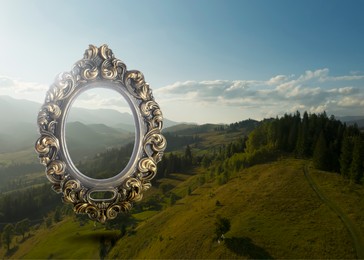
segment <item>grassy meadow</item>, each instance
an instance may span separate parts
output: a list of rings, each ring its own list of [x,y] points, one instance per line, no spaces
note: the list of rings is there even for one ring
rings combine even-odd
[[[351,237],[339,218],[319,198],[309,185],[304,177],[303,168],[309,161],[293,159],[284,159],[276,162],[254,166],[235,173],[225,185],[219,185],[213,180],[207,179],[203,185],[197,184],[200,176],[209,174],[203,169],[198,169],[193,176],[179,173],[159,181],[173,185],[172,191],[181,197],[173,206],[166,205],[159,211],[146,211],[135,214],[136,224],[132,227],[128,227],[126,235],[120,238],[120,230],[106,230],[103,225],[89,222],[81,226],[75,217],[68,217],[48,228],[43,225],[31,232],[31,236],[17,246],[17,250],[11,255],[5,255],[4,247],[1,252],[1,257],[18,258],[100,258],[102,240],[108,245],[106,258],[161,258],[165,259],[174,258],[293,258],[340,258],[351,259],[356,257]],[[324,172],[319,174],[314,170],[310,169],[319,187],[347,213],[351,220],[363,230],[361,207],[350,211],[350,206],[362,201],[364,189],[360,186],[355,192],[336,189],[343,180],[338,174]],[[231,229],[225,235],[225,239],[219,243],[216,239],[215,224],[218,215],[230,219]],[[195,185],[190,195],[185,192],[193,183]],[[340,194],[344,194],[344,198],[339,200]],[[157,193],[157,189],[151,192]]]

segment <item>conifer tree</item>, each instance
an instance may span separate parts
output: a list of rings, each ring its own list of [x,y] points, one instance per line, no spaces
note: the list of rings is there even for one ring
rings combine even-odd
[[[313,161],[316,168],[322,170],[330,170],[330,159],[329,150],[327,146],[326,140],[323,131],[321,131],[320,135],[316,143],[313,156]]]
[[[298,157],[308,157],[310,153],[309,134],[309,118],[307,112],[305,111],[303,116],[302,123],[300,124],[297,141],[296,148],[296,153]]]
[[[352,160],[350,168],[350,179],[354,181],[356,183],[360,183],[363,177],[363,170],[364,151],[364,147],[362,139],[360,136],[356,136],[353,140],[353,153]]]
[[[352,155],[353,150],[352,149],[352,141],[350,136],[349,135],[348,131],[345,131],[341,147],[340,162],[340,171],[341,175],[347,178],[349,177],[351,169]]]
[[[192,166],[192,154],[191,149],[189,145],[187,145],[185,152],[185,157],[184,155],[186,162],[186,163],[188,167],[191,166]]]

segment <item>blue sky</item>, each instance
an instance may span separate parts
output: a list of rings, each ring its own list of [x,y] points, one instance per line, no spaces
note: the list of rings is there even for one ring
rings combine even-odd
[[[124,61],[130,69],[141,70],[152,87],[156,99],[166,117],[174,121],[228,123],[250,118],[261,119],[265,117],[279,115],[297,110],[315,112],[326,110],[328,114],[343,115],[364,115],[364,1],[267,1],[214,1],[210,0],[182,1],[173,0],[158,1],[152,0],[138,1],[18,1],[0,1],[0,94],[42,102],[47,89],[58,73],[70,70],[73,64],[82,57],[89,44],[100,45],[106,42],[113,51],[116,57]],[[98,96],[93,92],[86,106],[96,107],[117,102],[114,96]]]

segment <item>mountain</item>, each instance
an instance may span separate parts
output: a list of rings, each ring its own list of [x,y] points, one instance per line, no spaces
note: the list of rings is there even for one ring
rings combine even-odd
[[[87,141],[86,147],[93,145],[100,148],[103,141],[105,147],[114,144],[125,143],[126,135],[130,141],[130,133],[134,132],[134,120],[131,114],[127,113],[121,113],[112,109],[89,109],[72,107],[67,120],[71,132],[77,134],[71,129],[78,128],[84,134],[79,136],[79,140],[73,140],[74,147],[81,147],[81,141]],[[0,153],[14,152],[33,147],[36,140],[39,137],[37,123],[37,114],[42,105],[32,101],[16,99],[8,96],[0,96]],[[178,123],[164,118],[164,123],[165,127],[175,125]],[[75,153],[79,153],[79,149],[77,148]],[[116,138],[119,133],[120,136]]]
[[[112,109],[89,109],[76,107],[72,107],[68,116],[68,122],[80,122],[84,124],[102,124],[117,128],[121,128],[128,131],[134,128],[134,120],[132,115],[128,113],[122,113]],[[17,99],[7,96],[0,96],[0,119],[1,125],[8,125],[12,126],[15,122],[23,122],[36,124],[37,116],[39,109],[41,108],[41,104],[33,101]],[[177,122],[164,118],[164,127],[169,127],[178,124]]]
[[[197,124],[193,124],[181,123],[183,124],[179,124],[172,126],[168,127],[163,130],[163,132],[172,132],[170,133],[182,131],[189,129],[194,128],[198,126]]]
[[[16,99],[8,96],[0,96],[0,119],[1,125],[0,132],[4,125],[13,124],[17,122],[21,122],[30,123],[36,124],[38,110],[40,109],[40,104],[32,101]]]
[[[355,123],[357,124],[359,128],[364,128],[364,116],[344,116],[342,117],[337,117],[340,121],[344,122],[348,125],[354,125]]]
[[[184,124],[180,124],[169,127],[164,130],[166,132],[174,133],[182,135],[190,135],[204,133],[215,131],[217,129],[222,126],[225,126],[222,124],[204,124],[200,125],[196,124],[192,124],[182,123]]]
[[[134,134],[124,130],[120,130],[109,127],[105,125],[101,124],[86,125],[80,122],[70,122],[66,127],[66,138],[67,146],[70,155],[74,163],[76,163],[80,160],[85,159],[98,153],[103,152],[110,148],[115,147],[119,147],[123,145],[134,141]]]
[[[29,147],[34,147],[35,142],[39,136],[36,125],[34,123],[26,122],[15,122],[11,123],[5,123],[1,124],[0,129],[0,153],[11,152],[19,151]]]
[[[102,124],[114,127],[116,125],[120,123],[127,125],[134,125],[134,121],[132,115],[128,113],[122,113],[112,109],[90,109],[74,107],[69,114],[68,122],[73,122],[77,121],[86,124]]]

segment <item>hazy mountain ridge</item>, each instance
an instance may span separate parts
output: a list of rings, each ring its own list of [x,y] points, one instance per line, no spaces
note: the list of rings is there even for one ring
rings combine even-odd
[[[1,124],[0,131],[0,153],[16,152],[33,147],[35,140],[39,137],[38,128],[36,124],[37,114],[41,106],[39,103],[27,100],[14,99],[8,96],[0,96],[0,120]],[[95,147],[103,147],[111,145],[112,143],[119,144],[124,142],[125,132],[133,133],[135,128],[132,115],[125,113],[121,113],[115,110],[109,109],[89,109],[73,107],[69,116],[68,122],[77,122],[82,123],[84,130],[89,136],[88,140],[89,144],[96,143]],[[247,120],[230,124],[207,124],[199,125],[195,123],[179,123],[164,118],[164,132],[183,135],[198,134],[206,132],[211,132],[217,129],[229,129],[234,132],[239,123],[243,123],[248,128],[255,127],[253,126],[259,122],[254,120]],[[357,123],[360,128],[364,127],[364,116],[348,116],[344,117],[336,117],[340,120],[350,125]],[[81,139],[88,139],[84,136],[79,140],[74,140],[73,143],[79,152],[79,148],[81,144]],[[100,143],[101,138],[106,138],[103,146]],[[121,139],[116,138],[115,134],[122,134]],[[70,129],[77,126],[73,124]],[[112,136],[106,136],[108,132]],[[129,136],[129,140],[134,139]],[[76,133],[74,130],[70,132]]]
[[[111,127],[127,125],[134,126],[134,120],[132,115],[126,112],[122,113],[113,109],[89,109],[76,107],[72,107],[71,112],[70,110],[68,121],[71,122],[78,121],[85,124],[104,124]],[[16,122],[24,122],[36,124],[37,116],[42,104],[24,99],[15,99],[9,96],[0,96],[0,117],[0,122],[7,124],[13,124]],[[169,127],[178,124],[177,122],[164,118],[164,127]]]
[[[134,141],[134,134],[124,130],[118,130],[107,126],[103,124],[98,124],[86,125],[78,121],[69,123],[66,128],[66,137],[67,147],[69,151],[70,155],[72,159],[75,163],[79,160],[84,159],[87,157],[92,156],[109,148],[114,147],[118,147],[127,143]]]
[[[10,152],[14,152],[33,147],[36,140],[39,136],[37,124],[37,115],[41,107],[40,103],[27,100],[15,99],[9,96],[0,96],[0,153]],[[76,132],[71,130],[78,125],[71,123],[76,122],[82,123],[84,130],[89,136],[89,142],[94,143],[105,138],[105,144],[120,143],[120,138],[124,139],[126,132],[133,133],[135,128],[133,116],[128,113],[121,113],[112,109],[89,109],[73,107],[69,115],[68,121],[70,125],[71,132],[74,133]],[[164,118],[164,127],[176,125],[178,123]],[[121,134],[119,139],[115,138],[115,134]],[[112,135],[107,137],[106,132]],[[114,142],[110,141],[114,137]],[[128,139],[134,139],[129,136]],[[79,140],[73,143],[79,143]],[[80,138],[86,138],[81,136]]]
[[[364,116],[338,116],[337,119],[347,124],[348,125],[352,125],[357,124],[359,128],[364,128]]]

